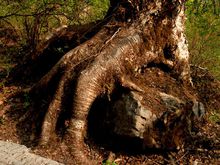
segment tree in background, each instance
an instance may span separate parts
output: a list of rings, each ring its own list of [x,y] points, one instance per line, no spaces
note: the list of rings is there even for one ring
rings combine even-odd
[[[8,31],[5,29],[12,29],[16,33],[18,38],[17,42],[26,49],[26,54],[35,54],[38,48],[48,37],[54,33],[57,33],[62,27],[66,27],[72,25],[78,25],[87,24],[103,18],[108,8],[109,4],[107,0],[101,1],[103,2],[92,0],[87,2],[83,0],[63,0],[59,1],[55,0],[44,0],[16,1],[9,1],[1,0],[0,13],[0,23],[4,28],[1,29],[3,35],[4,35],[4,31]]]

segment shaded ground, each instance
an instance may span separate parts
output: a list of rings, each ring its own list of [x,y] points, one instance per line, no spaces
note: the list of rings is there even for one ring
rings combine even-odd
[[[118,164],[199,164],[220,164],[220,118],[219,114],[220,108],[220,83],[213,78],[208,72],[209,71],[196,67],[192,67],[192,72],[194,87],[188,92],[197,92],[197,97],[205,104],[207,112],[204,120],[202,120],[197,122],[194,128],[195,135],[187,143],[184,150],[178,151],[164,151],[148,150],[143,152],[134,150],[136,141],[126,141],[122,143],[125,140],[118,137],[107,137],[106,134],[102,133],[98,141],[90,139],[88,143],[90,149],[86,152],[94,159],[98,159],[101,161],[107,159],[114,161]],[[25,86],[21,83],[16,85],[12,83],[8,84],[5,83],[8,76],[9,71],[14,65],[9,63],[7,64],[5,60],[1,60],[0,70],[0,140],[11,141],[16,143],[20,143],[32,148],[34,152],[41,155],[66,164],[73,164],[73,161],[71,157],[68,153],[67,147],[62,143],[61,139],[57,139],[57,141],[51,142],[49,146],[38,146],[37,148],[35,143],[30,141],[31,136],[30,133],[31,125],[22,125],[19,122],[20,117],[30,108],[31,100],[28,94],[19,92],[22,90],[30,86]],[[142,73],[142,78],[145,78],[149,86],[156,86],[162,90],[174,94],[178,91],[176,86],[164,86],[166,80],[166,73],[152,67]],[[3,57],[1,53],[1,59]],[[132,142],[135,144],[132,146]]]
[[[99,128],[95,131],[98,135],[94,133],[87,143],[90,149],[87,150],[88,155],[92,157],[92,159],[98,159],[101,161],[108,159],[114,161],[118,164],[135,164],[133,165],[143,164],[220,164],[220,82],[214,79],[206,69],[192,66],[192,75],[194,87],[186,90],[188,93],[197,93],[197,96],[201,102],[205,104],[206,110],[206,115],[204,119],[196,122],[194,128],[194,135],[187,143],[184,150],[178,151],[161,151],[155,150],[139,151],[135,150],[136,145],[138,145],[138,141],[111,136],[103,128]],[[32,126],[28,123],[24,124],[18,121],[31,107],[31,99],[28,93],[20,92],[34,84],[29,81],[29,85],[24,85],[23,81],[27,82],[28,80],[23,77],[16,77],[17,80],[22,79],[19,83],[15,82],[7,83],[8,77],[11,70],[16,64],[5,52],[1,46],[0,48],[0,129],[0,140],[10,141],[22,144],[32,148],[34,152],[41,155],[66,164],[73,164],[73,160],[69,154],[67,147],[62,143],[62,139],[60,138],[50,142],[49,146],[40,146],[36,147],[36,143],[30,140],[32,135],[30,134]],[[163,92],[169,93],[175,96],[181,95],[178,84],[168,78],[169,77],[166,72],[157,69],[152,66],[152,67],[144,71],[139,78],[144,79],[149,89],[153,89],[155,87]],[[95,113],[97,120],[105,116],[105,111],[100,111]],[[9,52],[10,53],[16,54],[12,46]],[[156,104],[156,102],[149,101],[148,104]],[[96,122],[94,128],[101,123]],[[14,41],[10,41],[11,45],[15,44]],[[166,85],[168,80],[170,85]],[[187,95],[185,92],[183,95]]]

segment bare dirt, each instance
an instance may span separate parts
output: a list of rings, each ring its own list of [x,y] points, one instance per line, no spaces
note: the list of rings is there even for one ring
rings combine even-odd
[[[204,118],[196,123],[195,128],[195,134],[190,141],[186,142],[185,146],[183,150],[176,151],[154,150],[138,151],[128,147],[128,145],[132,146],[130,141],[120,144],[124,140],[119,138],[114,139],[103,137],[107,139],[101,139],[101,143],[97,143],[97,140],[92,138],[87,140],[87,146],[88,150],[86,151],[91,158],[100,161],[100,164],[104,164],[107,159],[118,164],[184,164],[220,164],[220,86],[220,82],[216,80],[210,75],[208,71],[197,67],[192,67],[192,77],[194,88],[190,88],[189,93],[196,93],[199,100],[205,104],[206,110],[206,114]],[[33,152],[42,156],[67,164],[74,164],[74,161],[69,153],[68,148],[62,141],[62,138],[58,138],[46,146],[37,146],[35,142],[30,141],[31,136],[30,133],[31,125],[21,125],[20,118],[31,108],[31,99],[27,93],[21,91],[28,88],[31,84],[25,87],[22,82],[14,84],[13,82],[9,84],[5,83],[7,79],[7,68],[2,66],[0,69],[1,82],[0,91],[0,140],[10,141],[26,145],[28,147],[32,148]],[[162,75],[165,73],[149,74],[149,72],[146,75],[146,82],[152,82],[152,85],[160,85],[161,90],[168,90],[174,94],[178,91],[172,86],[165,86],[161,85],[166,79],[166,75]],[[153,73],[155,69],[148,70]]]

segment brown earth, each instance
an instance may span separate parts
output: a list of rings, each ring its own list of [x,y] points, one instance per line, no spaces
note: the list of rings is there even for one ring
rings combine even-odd
[[[93,159],[100,160],[100,163],[106,159],[114,161],[117,164],[200,164],[220,164],[220,86],[220,82],[214,79],[207,70],[195,66],[191,68],[194,87],[183,90],[183,96],[191,93],[196,94],[198,98],[206,107],[206,114],[204,119],[197,121],[194,126],[194,136],[186,142],[184,149],[178,151],[150,150],[140,151],[135,148],[136,141],[132,141],[118,137],[110,136],[109,138],[104,132],[107,130],[101,130],[98,140],[96,136],[89,138],[87,143],[88,147],[87,154]],[[10,141],[23,144],[33,149],[33,152],[45,157],[67,164],[73,164],[74,160],[72,160],[67,147],[62,143],[62,137],[50,142],[49,146],[37,146],[34,141],[30,141],[31,137],[31,128],[30,123],[22,123],[18,120],[30,109],[32,101],[30,97],[26,92],[20,92],[30,86],[23,86],[22,82],[16,85],[12,83],[8,84],[4,83],[7,78],[7,71],[6,67],[0,67],[0,74],[1,78],[0,87],[0,140]],[[141,82],[141,77],[146,82],[146,86],[154,88],[155,87],[163,92],[169,93],[173,95],[181,95],[180,85],[174,82],[167,73],[156,68],[152,67],[144,71],[139,78]],[[152,102],[149,100],[148,104],[156,104],[156,102]]]

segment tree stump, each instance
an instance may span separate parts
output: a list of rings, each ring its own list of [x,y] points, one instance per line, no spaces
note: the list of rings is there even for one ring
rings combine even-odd
[[[180,148],[184,142],[183,140],[190,131],[191,122],[193,117],[192,108],[197,99],[193,93],[189,92],[191,87],[190,71],[188,59],[189,55],[187,47],[187,42],[184,33],[184,3],[180,0],[158,0],[154,1],[132,0],[124,0],[116,1],[112,0],[108,15],[108,20],[104,26],[94,36],[65,54],[51,70],[37,83],[32,88],[30,92],[36,101],[33,110],[28,112],[25,116],[32,122],[32,127],[33,133],[38,140],[39,144],[45,145],[56,136],[60,129],[64,131],[63,138],[77,164],[96,164],[93,160],[89,159],[85,151],[84,140],[88,125],[88,115],[97,98],[110,97],[110,107],[105,107],[108,111],[116,116],[112,121],[114,133],[132,137],[137,137],[143,140],[143,147],[170,148]],[[194,111],[199,111],[199,108],[194,108]]]

